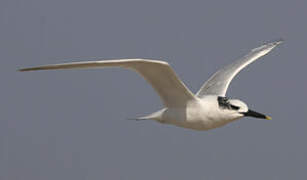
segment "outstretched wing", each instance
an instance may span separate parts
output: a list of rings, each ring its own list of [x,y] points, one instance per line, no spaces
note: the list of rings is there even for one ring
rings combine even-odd
[[[275,47],[283,42],[282,40],[277,40],[279,41],[275,41],[267,43],[257,48],[251,50],[247,55],[242,58],[237,60],[231,64],[228,65],[218,71],[210,77],[200,89],[197,93],[196,96],[200,97],[211,94],[214,95],[225,96],[228,87],[233,78],[245,67],[259,58],[265,55],[271,51]]]
[[[167,62],[154,60],[136,59],[123,59],[121,60],[92,61],[90,61],[69,63],[48,65],[41,66],[21,69],[18,71],[33,71],[40,70],[63,69],[73,69],[94,68],[115,67],[119,67],[128,69],[133,70],[140,74],[143,78],[149,82],[159,95],[161,99],[166,107],[184,107],[187,101],[194,99],[195,97],[179,78],[177,76],[173,70]]]

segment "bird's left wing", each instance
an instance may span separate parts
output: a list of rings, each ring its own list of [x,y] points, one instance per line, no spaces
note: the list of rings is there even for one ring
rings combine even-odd
[[[231,64],[228,65],[218,71],[209,78],[200,89],[197,93],[196,96],[201,97],[205,95],[210,95],[210,94],[214,95],[225,96],[228,87],[233,78],[244,68],[251,63],[270,52],[275,47],[283,42],[282,40],[277,40],[279,41],[275,41],[267,43],[257,48],[251,50],[247,55],[242,58],[237,60]]]
[[[136,71],[138,73],[146,80],[147,80],[156,91],[159,95],[163,103],[167,107],[171,107],[175,108],[184,107],[189,100],[193,100],[195,98],[194,95],[184,84],[177,76],[173,70],[167,62],[155,60],[137,59],[122,59],[118,60],[114,60],[92,61],[78,62],[59,64],[46,65],[42,66],[20,69],[20,71],[50,70],[55,69],[74,69],[93,68],[116,67],[120,67]]]

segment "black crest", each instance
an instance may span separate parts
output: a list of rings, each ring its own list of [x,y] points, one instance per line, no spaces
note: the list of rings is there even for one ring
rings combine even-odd
[[[218,96],[217,100],[218,100],[219,107],[222,109],[237,110],[241,109],[237,106],[233,105],[229,103],[229,99],[226,97],[224,97]]]

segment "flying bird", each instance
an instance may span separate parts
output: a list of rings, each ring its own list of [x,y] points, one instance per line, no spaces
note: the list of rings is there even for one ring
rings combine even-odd
[[[219,70],[208,79],[196,94],[192,93],[178,77],[167,62],[158,60],[142,59],[129,59],[107,60],[76,62],[46,65],[41,66],[19,69],[19,71],[53,70],[60,69],[75,69],[94,68],[117,67],[133,70],[143,77],[153,87],[160,97],[165,107],[158,111],[143,117],[136,118],[136,120],[153,120],[165,124],[169,124],[185,128],[196,130],[207,130],[223,126],[227,124],[243,117],[248,116],[270,120],[269,116],[259,113],[248,108],[247,104],[238,99],[233,99],[226,97],[226,92],[231,81],[241,70],[254,61],[270,52],[275,47],[283,42],[281,39],[276,41],[269,42],[251,50],[248,54]]]

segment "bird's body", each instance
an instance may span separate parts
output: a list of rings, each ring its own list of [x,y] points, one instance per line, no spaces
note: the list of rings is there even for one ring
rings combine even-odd
[[[236,74],[245,67],[260,57],[268,53],[283,41],[275,41],[263,45],[252,50],[249,54],[216,72],[201,88],[195,95],[191,92],[177,76],[168,63],[163,61],[140,59],[131,59],[100,61],[90,61],[48,65],[30,68],[20,69],[20,71],[48,70],[53,69],[71,69],[90,68],[119,67],[129,69],[135,71],[142,76],[149,82],[159,95],[165,107],[165,108],[146,116],[135,119],[138,120],[146,120],[150,119],[158,122],[196,130],[207,130],[219,127],[246,116],[252,116],[257,118],[270,119],[270,117],[256,112],[249,109],[245,103],[236,99],[228,99],[226,96],[227,89],[231,81]]]
[[[207,95],[200,99],[196,97],[195,100],[189,101],[187,102],[185,107],[179,108],[164,108],[158,111],[147,116],[138,118],[137,120],[153,119],[161,123],[170,124],[180,127],[192,129],[197,130],[207,130],[215,128],[220,127],[228,123],[237,119],[238,118],[230,118],[225,115],[224,110],[220,109],[217,100],[218,96],[214,95]]]

